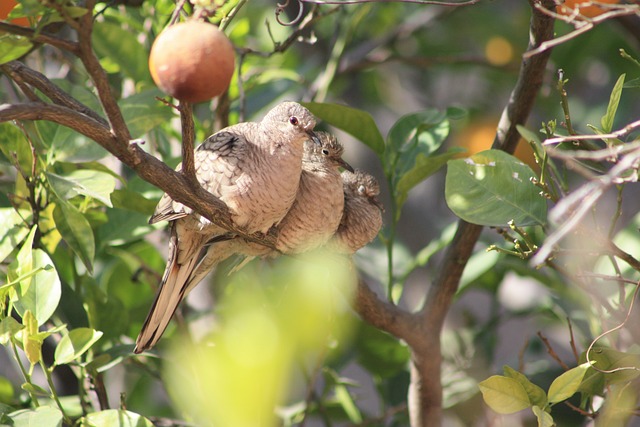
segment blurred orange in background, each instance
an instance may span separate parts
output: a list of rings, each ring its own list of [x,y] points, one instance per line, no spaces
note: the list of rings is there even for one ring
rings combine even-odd
[[[17,4],[17,0],[0,0],[0,20],[6,20],[7,16]],[[26,27],[30,26],[28,18],[24,17],[19,17],[21,18],[17,18],[9,20],[10,23]]]
[[[467,150],[462,156],[470,156],[477,153],[491,148],[495,137],[497,127],[499,122],[499,118],[485,118],[475,120],[459,132],[454,135],[451,141],[451,145],[462,147]],[[537,172],[539,168],[535,161],[533,150],[529,144],[524,139],[520,139],[514,155]]]

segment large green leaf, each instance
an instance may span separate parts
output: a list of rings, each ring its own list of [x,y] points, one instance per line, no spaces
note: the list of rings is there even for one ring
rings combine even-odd
[[[519,372],[508,366],[504,366],[503,368],[505,376],[517,380],[523,387],[527,393],[528,396],[531,403],[540,407],[545,407],[547,403],[547,397],[545,391],[540,387],[533,383],[523,374]]]
[[[357,357],[359,364],[369,371],[373,374],[382,378],[388,378],[393,376],[401,370],[406,368],[410,357],[410,352],[407,346],[395,338],[388,334],[365,323],[361,323],[361,329],[358,331],[356,344],[358,351]]]
[[[40,249],[33,249],[31,254],[32,262],[32,269],[40,269],[37,273],[31,276],[30,280],[21,282],[16,290],[16,294],[14,304],[16,311],[23,317],[28,310],[35,316],[38,326],[42,325],[49,319],[56,309],[60,300],[61,294],[61,284],[60,279],[51,259],[47,253]]]
[[[46,173],[49,182],[54,189],[57,195],[61,198],[67,200],[78,195],[82,195],[96,199],[107,206],[112,207],[110,196],[115,189],[116,179],[110,174],[94,170],[80,169],[65,175],[59,175],[52,173]]]
[[[175,115],[173,109],[164,104],[160,103],[156,98],[162,96],[162,92],[155,88],[127,97],[119,102],[124,117],[132,137],[139,138],[157,126],[169,122]]]
[[[55,365],[60,365],[69,363],[77,359],[84,353],[96,342],[100,339],[103,333],[90,328],[79,328],[71,330],[67,335],[64,335],[56,347],[54,358]]]
[[[518,380],[511,378],[502,376],[494,375],[478,384],[484,400],[491,409],[500,414],[509,414],[517,412],[531,406],[527,392]]]
[[[531,178],[535,177],[535,173],[529,167],[513,156],[498,150],[488,150],[476,154],[468,158],[453,160],[448,163],[448,167],[445,186],[445,198],[450,209],[458,216],[466,221],[485,226],[506,226],[509,221],[513,220],[517,226],[542,225],[546,223],[547,208],[546,201],[539,193],[539,189],[531,183]]]
[[[17,159],[19,165],[22,172],[27,175],[31,175],[31,171],[33,159],[31,150],[24,134],[16,125],[8,122],[0,123],[0,150],[6,159],[10,160]]]
[[[53,213],[53,218],[59,233],[73,251],[81,260],[91,274],[93,270],[93,262],[95,254],[95,241],[93,231],[88,221],[82,213],[72,204],[59,198]]]
[[[384,140],[376,124],[371,115],[367,112],[342,105],[325,103],[310,103],[303,103],[314,115],[332,125],[348,133],[361,141],[371,148],[381,159],[384,152]]]

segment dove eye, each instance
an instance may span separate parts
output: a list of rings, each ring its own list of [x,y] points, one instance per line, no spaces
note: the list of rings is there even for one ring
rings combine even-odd
[[[299,123],[299,121],[297,117],[293,116],[289,118],[289,123],[292,125],[297,126]]]
[[[323,149],[322,152],[324,155],[329,155],[329,150],[327,149]]]
[[[365,193],[365,187],[364,185],[360,185],[358,188],[358,193],[363,194]]]

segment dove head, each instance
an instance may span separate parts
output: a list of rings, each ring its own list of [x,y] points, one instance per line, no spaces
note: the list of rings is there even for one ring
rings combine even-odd
[[[364,198],[376,206],[382,211],[384,211],[384,207],[378,199],[377,197],[380,193],[380,189],[378,181],[371,175],[362,171],[357,170],[354,174],[346,171],[342,173],[344,190],[345,194],[355,197]]]
[[[335,136],[326,132],[316,132],[313,137],[305,141],[303,162],[314,162],[326,165],[327,164],[336,167],[341,167],[353,173],[353,168],[345,161],[341,158],[344,152],[344,147],[340,144]]]
[[[271,129],[276,129],[284,135],[286,140],[303,141],[313,136],[313,129],[316,124],[315,117],[303,106],[295,102],[282,102],[267,113],[261,123],[263,126],[267,126]]]

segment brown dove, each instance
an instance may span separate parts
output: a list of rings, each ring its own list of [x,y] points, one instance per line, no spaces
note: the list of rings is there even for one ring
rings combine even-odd
[[[377,235],[382,225],[382,217],[383,207],[377,198],[380,192],[379,184],[374,177],[362,171],[349,172],[345,170],[342,174],[345,201],[342,219],[337,231],[327,245],[327,249],[343,254],[351,255],[374,239]]]
[[[242,123],[222,129],[205,140],[195,151],[195,168],[198,181],[208,191],[222,200],[229,208],[233,222],[248,233],[260,232],[265,233],[274,225],[279,223],[291,207],[297,194],[300,180],[304,142],[315,137],[312,131],[315,125],[315,117],[305,108],[296,102],[283,102],[268,112],[262,121]],[[149,222],[153,223],[164,220],[170,221],[169,255],[167,265],[157,295],[136,342],[135,353],[139,353],[154,346],[166,328],[178,305],[190,289],[187,285],[195,267],[207,252],[208,242],[228,232],[164,194]]]
[[[292,207],[278,226],[278,238],[276,244],[277,251],[259,244],[236,238],[212,244],[206,255],[196,268],[188,286],[193,287],[205,277],[215,265],[235,254],[240,254],[246,257],[235,269],[239,268],[254,257],[276,257],[279,253],[290,254],[297,254],[316,249],[325,244],[336,232],[343,216],[344,198],[342,178],[339,169],[341,167],[349,171],[353,171],[350,165],[342,159],[343,147],[332,134],[321,132],[316,132],[317,142],[308,140],[305,145],[299,189]]]

